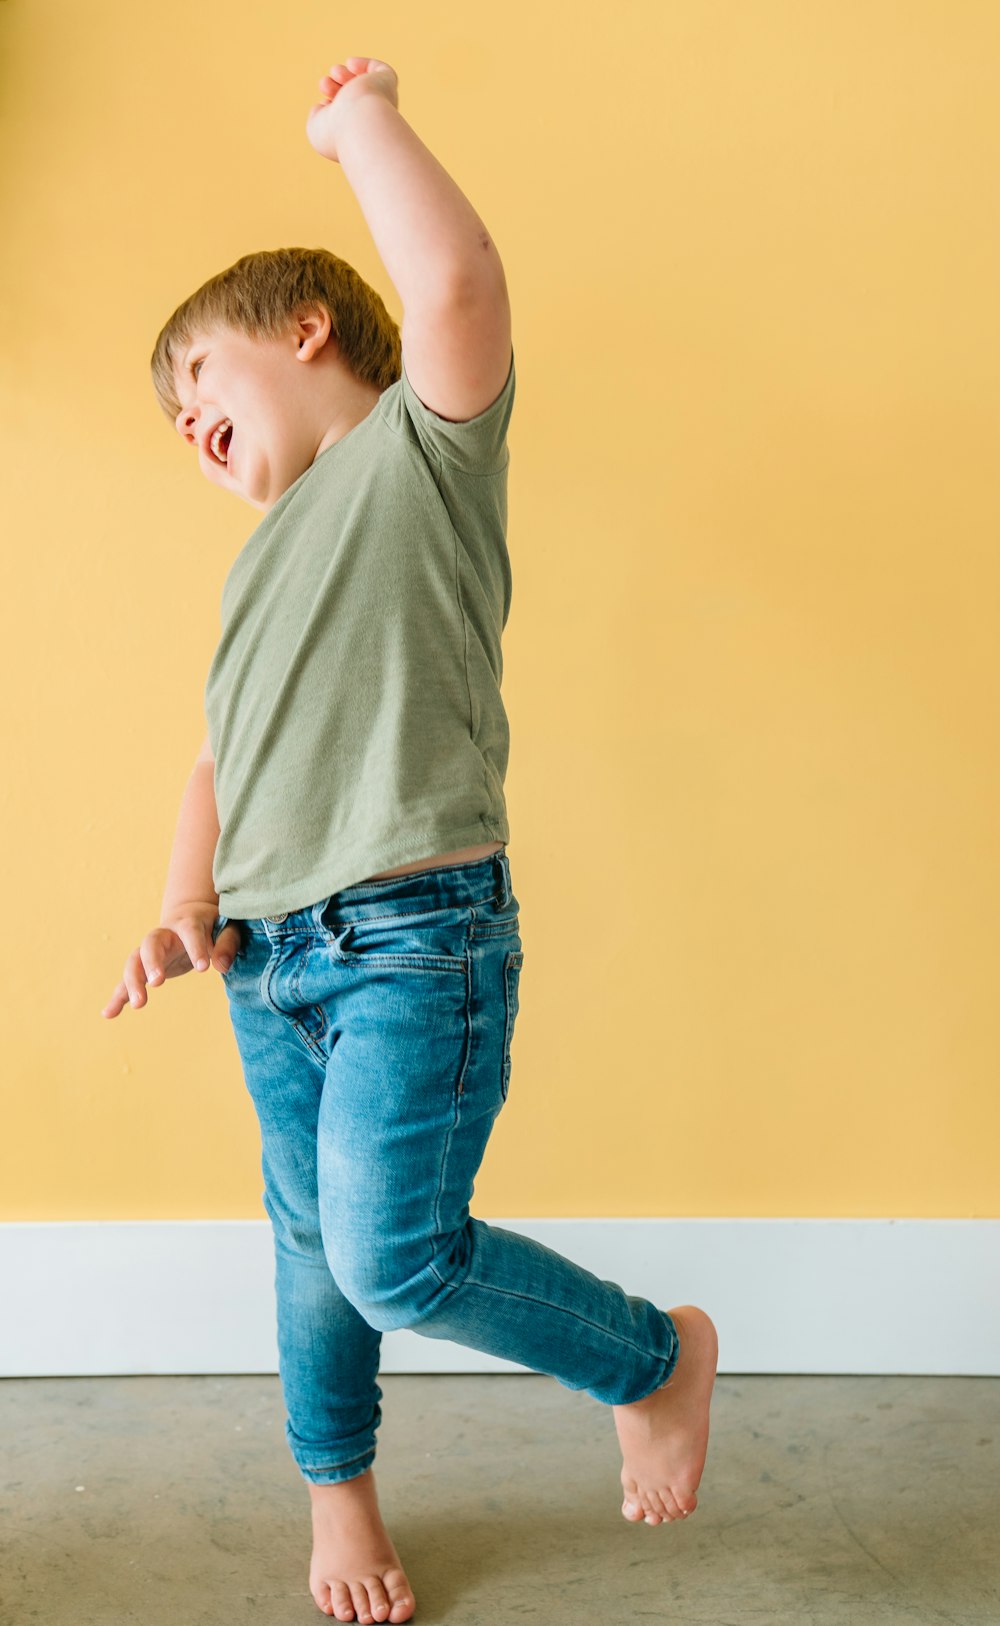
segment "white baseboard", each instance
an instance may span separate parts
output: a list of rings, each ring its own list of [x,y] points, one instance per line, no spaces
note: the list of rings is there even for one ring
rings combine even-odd
[[[1000,1219],[492,1219],[488,1222],[527,1234],[663,1308],[691,1302],[709,1311],[720,1333],[719,1373],[872,1374],[1000,1376]],[[277,1372],[273,1245],[269,1220],[18,1222],[0,1224],[0,1377]],[[527,1368],[407,1329],[383,1334],[381,1368],[385,1373],[522,1372]]]

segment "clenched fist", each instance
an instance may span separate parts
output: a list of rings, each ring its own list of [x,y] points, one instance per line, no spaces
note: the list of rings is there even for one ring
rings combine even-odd
[[[337,129],[348,109],[363,96],[380,95],[398,110],[398,78],[394,69],[387,63],[378,59],[354,55],[341,63],[335,63],[319,82],[324,98],[312,107],[306,125],[307,137],[316,151],[332,161],[338,161]]]

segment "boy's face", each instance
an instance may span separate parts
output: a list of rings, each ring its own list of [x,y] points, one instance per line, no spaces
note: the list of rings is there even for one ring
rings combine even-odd
[[[276,340],[256,340],[228,327],[198,334],[175,361],[174,372],[181,409],[175,421],[182,439],[196,447],[204,476],[265,513],[322,452],[370,412],[380,395],[377,387],[359,382],[341,360],[327,311],[302,316],[290,333]],[[213,431],[229,419],[232,432],[212,444]]]

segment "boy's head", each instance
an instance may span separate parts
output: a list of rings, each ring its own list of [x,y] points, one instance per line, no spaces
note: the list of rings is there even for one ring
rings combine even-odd
[[[151,359],[152,380],[161,407],[186,443],[195,446],[205,476],[265,513],[318,456],[370,412],[382,391],[401,376],[400,330],[379,296],[349,264],[323,249],[288,248],[249,254],[204,284],[174,312],[158,336]]]

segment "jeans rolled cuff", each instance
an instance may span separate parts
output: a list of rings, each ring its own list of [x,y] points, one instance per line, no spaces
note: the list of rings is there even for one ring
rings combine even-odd
[[[640,1392],[628,1394],[624,1399],[616,1400],[613,1404],[622,1405],[631,1404],[646,1398],[664,1385],[673,1373],[679,1359],[680,1349],[679,1337],[673,1319],[664,1311],[660,1311],[672,1335],[672,1346],[670,1354],[662,1359],[659,1373],[651,1386],[646,1379],[640,1387]]]
[[[329,1484],[342,1482],[359,1476],[368,1470],[374,1462],[376,1453],[374,1449],[361,1456],[341,1465],[308,1466],[298,1463],[300,1473],[309,1483],[320,1484]]]

